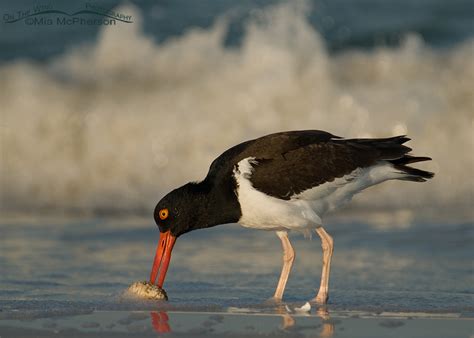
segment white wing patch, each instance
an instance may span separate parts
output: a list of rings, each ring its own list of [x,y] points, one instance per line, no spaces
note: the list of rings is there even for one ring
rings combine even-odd
[[[295,230],[307,233],[312,229],[323,224],[321,219],[314,211],[310,201],[302,199],[286,200],[282,200],[268,195],[255,189],[249,179],[253,171],[252,163],[256,162],[255,158],[251,157],[242,160],[237,164],[233,171],[237,184],[237,193],[239,202],[241,207],[242,215],[239,222],[242,226],[256,229],[275,230]]]
[[[307,190],[296,195],[292,196],[292,200],[303,200],[310,201],[315,212],[322,216],[326,213],[346,204],[350,201],[355,194],[369,187],[391,179],[399,179],[407,174],[397,171],[390,162],[382,161],[376,165],[369,167],[356,169],[349,174],[342,177]]]

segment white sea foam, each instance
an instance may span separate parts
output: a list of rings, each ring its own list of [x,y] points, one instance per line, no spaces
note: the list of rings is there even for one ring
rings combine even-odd
[[[87,211],[102,210],[120,211],[151,210],[158,199],[170,189],[191,180],[199,180],[205,176],[210,162],[225,149],[242,141],[276,131],[298,129],[322,129],[346,137],[383,137],[407,133],[414,140],[409,143],[415,150],[415,154],[431,156],[435,160],[418,165],[438,174],[432,181],[422,184],[403,182],[387,183],[357,197],[352,206],[357,211],[375,210],[376,222],[383,225],[404,224],[442,214],[453,221],[473,220],[474,124],[474,40],[447,50],[431,50],[415,35],[408,36],[399,48],[380,47],[370,51],[353,50],[334,56],[328,54],[320,36],[305,19],[304,8],[283,4],[258,13],[247,24],[241,47],[225,48],[223,42],[227,26],[223,18],[208,29],[191,29],[184,34],[158,45],[142,33],[138,13],[134,12],[135,23],[103,28],[94,45],[78,46],[44,66],[30,61],[11,62],[0,67],[1,135],[1,210],[26,210],[35,212],[44,208]]]

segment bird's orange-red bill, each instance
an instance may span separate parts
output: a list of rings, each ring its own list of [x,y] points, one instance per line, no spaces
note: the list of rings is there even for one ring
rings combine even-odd
[[[162,233],[160,231],[160,236],[150,276],[150,283],[155,284],[158,275],[158,280],[157,285],[162,288],[166,275],[171,257],[172,250],[175,243],[176,237],[172,235],[170,231]]]

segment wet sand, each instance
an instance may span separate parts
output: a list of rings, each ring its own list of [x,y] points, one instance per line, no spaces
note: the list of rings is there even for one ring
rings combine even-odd
[[[307,315],[248,313],[249,309],[229,309],[228,312],[207,313],[203,312],[147,311],[99,311],[83,315],[66,316],[32,319],[9,319],[0,320],[0,332],[3,337],[44,337],[57,336],[80,337],[126,337],[138,335],[142,337],[155,337],[165,333],[167,337],[296,337],[438,337],[469,337],[473,335],[474,323],[473,317],[464,317],[459,314],[385,313],[378,314],[365,312],[340,312],[332,314],[315,311]]]
[[[46,337],[53,336],[86,337],[156,336],[163,332],[169,332],[170,336],[195,337],[221,336],[230,337],[284,336],[307,337],[469,337],[474,334],[474,300],[472,266],[472,224],[421,224],[405,229],[376,230],[365,224],[332,224],[328,229],[335,239],[336,247],[331,275],[330,303],[324,308],[313,306],[309,315],[288,313],[285,304],[291,309],[301,306],[314,296],[319,282],[321,263],[320,242],[296,235],[292,236],[297,258],[285,292],[283,305],[265,302],[272,295],[281,269],[281,247],[274,233],[252,231],[233,225],[223,226],[188,234],[177,241],[165,286],[170,300],[166,302],[126,300],[122,295],[132,282],[145,279],[149,272],[158,235],[156,228],[146,219],[61,219],[40,220],[22,219],[0,221],[2,239],[0,287],[0,337]]]

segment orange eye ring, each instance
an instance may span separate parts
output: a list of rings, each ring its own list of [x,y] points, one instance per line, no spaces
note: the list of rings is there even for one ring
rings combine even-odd
[[[161,220],[165,220],[168,217],[169,213],[168,209],[166,207],[165,209],[161,209],[159,212],[159,216]]]

